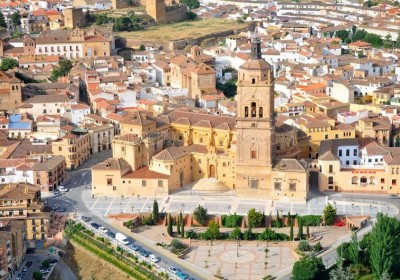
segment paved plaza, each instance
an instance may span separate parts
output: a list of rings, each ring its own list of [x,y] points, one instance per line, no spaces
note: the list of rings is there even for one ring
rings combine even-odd
[[[202,245],[204,246],[196,246],[196,242],[192,242],[192,249],[185,257],[185,259],[214,273],[219,273],[227,279],[237,280],[252,279],[261,279],[267,275],[279,271],[295,262],[295,258],[292,253],[292,244],[276,246],[269,246],[268,258],[266,258],[265,249],[267,248],[265,242],[259,244],[259,246],[255,246],[256,242],[241,242],[240,246],[235,242],[228,242],[213,242],[212,246]]]
[[[238,198],[232,195],[228,196],[199,196],[177,195],[171,195],[167,197],[156,197],[159,205],[160,212],[168,212],[175,213],[181,211],[188,214],[192,213],[199,204],[208,209],[208,214],[231,214],[236,213],[240,215],[245,215],[252,208],[265,213],[267,215],[275,215],[277,210],[283,215],[289,213],[303,215],[313,214],[320,215],[328,202],[335,206],[339,215],[368,215],[374,218],[378,212],[386,213],[390,216],[396,216],[399,209],[392,204],[387,202],[377,201],[371,199],[343,198],[334,196],[313,198],[304,203],[299,203],[287,201],[276,201]],[[84,215],[96,215],[105,217],[109,214],[130,213],[146,213],[152,211],[153,202],[154,198],[132,197],[93,197],[89,188],[82,192],[82,199],[91,213],[77,213]]]

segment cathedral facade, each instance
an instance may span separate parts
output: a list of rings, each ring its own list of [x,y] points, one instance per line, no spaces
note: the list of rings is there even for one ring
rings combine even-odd
[[[308,179],[307,164],[294,158],[290,158],[289,153],[285,154],[282,148],[292,146],[281,141],[296,143],[296,133],[290,134],[285,130],[278,130],[275,124],[274,99],[274,79],[271,66],[261,58],[261,45],[257,36],[251,39],[251,58],[240,67],[238,77],[237,107],[238,114],[236,118],[228,116],[214,115],[204,112],[185,109],[178,109],[166,114],[153,118],[138,112],[121,124],[122,135],[116,137],[113,142],[113,157],[97,165],[92,168],[93,195],[122,196],[152,196],[171,193],[185,187],[191,187],[194,191],[199,189],[210,192],[220,192],[234,190],[237,196],[277,200],[305,201],[308,193]],[[279,154],[275,152],[279,146]]]

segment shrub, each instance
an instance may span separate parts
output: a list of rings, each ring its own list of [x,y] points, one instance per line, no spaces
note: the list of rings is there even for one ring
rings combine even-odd
[[[325,221],[325,224],[329,226],[333,225],[336,217],[336,208],[335,208],[330,204],[328,204],[325,208],[323,212],[324,217]]]
[[[251,229],[246,229],[243,233],[243,239],[246,240],[253,240],[255,239],[255,235],[256,234],[252,233]]]
[[[96,239],[102,242],[104,242],[104,237],[97,237]]]
[[[309,251],[310,247],[307,241],[305,240],[301,240],[298,245],[298,250],[303,251],[301,252]]]
[[[243,217],[239,215],[236,215],[236,213],[232,215],[222,215],[221,217],[221,221],[223,226],[229,228],[233,228],[241,226],[242,220]]]
[[[314,251],[319,252],[323,249],[323,248],[320,243],[321,242],[319,242],[315,244],[314,247]]]
[[[258,233],[257,239],[259,240],[274,241],[289,240],[289,236],[285,234],[281,233],[277,233],[271,229],[269,228],[265,228],[264,231],[259,234]]]
[[[242,233],[240,229],[241,228],[236,227],[229,235],[229,239],[233,239],[234,240],[238,239],[242,239]]]
[[[185,233],[185,237],[187,238],[196,239],[197,237],[197,233],[191,230],[190,231],[186,231]]]
[[[186,247],[182,242],[177,239],[173,239],[170,244],[170,246],[174,249],[178,250],[183,249],[187,248]]]
[[[259,227],[263,225],[264,220],[264,216],[261,212],[257,211],[253,208],[248,211],[248,222],[250,226],[250,227],[254,228],[255,227]]]
[[[195,210],[194,209],[193,215],[197,221],[200,225],[205,226],[207,222],[208,217],[207,214],[207,209],[199,205],[198,205]]]
[[[319,226],[321,222],[321,216],[319,215],[305,215],[307,216],[302,216],[304,226]]]
[[[42,266],[45,268],[49,268],[50,267],[50,263],[49,260],[45,260],[42,262]]]
[[[150,216],[148,217],[144,217],[141,219],[141,223],[144,225],[148,226],[153,225],[155,224],[154,219]]]

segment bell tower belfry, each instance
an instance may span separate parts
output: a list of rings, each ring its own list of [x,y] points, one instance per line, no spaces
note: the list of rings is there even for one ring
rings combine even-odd
[[[273,147],[274,139],[274,84],[273,69],[261,56],[261,43],[256,33],[254,33],[251,39],[251,58],[246,61],[239,69],[238,76],[236,102],[237,100],[237,115],[236,122],[237,140],[236,175],[236,191],[241,195],[247,195],[251,196],[258,195],[269,196],[271,191],[271,177],[273,161],[275,156]]]

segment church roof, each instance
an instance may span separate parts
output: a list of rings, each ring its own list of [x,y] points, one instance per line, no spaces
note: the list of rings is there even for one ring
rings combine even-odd
[[[186,153],[174,146],[172,146],[165,149],[159,153],[153,156],[153,159],[157,160],[168,161],[172,161],[181,157],[185,155]]]
[[[268,63],[263,59],[248,59],[244,64],[240,66],[240,69],[246,69],[253,70],[259,69],[263,70],[267,70],[272,68],[270,64]]]

